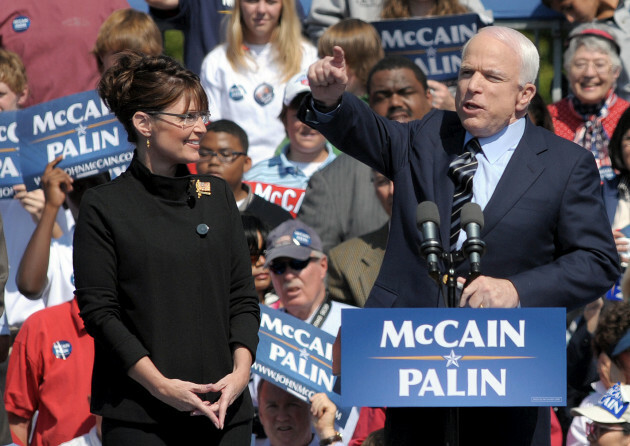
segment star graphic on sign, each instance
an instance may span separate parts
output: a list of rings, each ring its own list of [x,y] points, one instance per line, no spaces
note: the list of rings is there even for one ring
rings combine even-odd
[[[76,131],[79,136],[81,135],[85,135],[87,131],[87,127],[81,124],[76,128]]]
[[[429,47],[426,52],[428,57],[432,58],[436,57],[437,51],[434,47]]]
[[[306,348],[304,348],[300,350],[300,357],[306,359],[308,359],[310,355]]]
[[[449,365],[454,365],[459,368],[458,360],[462,357],[460,356],[455,354],[453,350],[451,350],[450,355],[442,357],[447,360],[446,368],[447,367],[451,366]]]

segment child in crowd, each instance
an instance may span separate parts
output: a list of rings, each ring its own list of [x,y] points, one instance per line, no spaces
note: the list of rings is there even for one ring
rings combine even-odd
[[[116,54],[124,50],[137,50],[149,55],[160,55],[163,50],[162,35],[156,24],[148,14],[134,9],[120,9],[113,12],[104,22],[99,30],[93,53],[96,57],[100,73],[102,73],[116,62]]]
[[[205,126],[207,131],[200,141],[200,158],[195,167],[198,174],[207,174],[216,176],[225,180],[228,184],[233,193],[240,212],[247,212],[257,217],[271,229],[292,217],[290,213],[281,207],[266,200],[254,194],[249,185],[243,183],[243,176],[251,167],[252,160],[248,155],[249,142],[246,132],[235,122],[228,120],[217,120]]]
[[[268,183],[292,188],[305,189],[312,174],[331,163],[335,158],[332,146],[326,140],[322,134],[300,121],[296,115],[303,98],[310,90],[306,75],[302,73],[295,76],[288,82],[285,92],[282,111],[280,115],[290,142],[284,147],[279,155],[254,165],[245,175],[245,181]]]
[[[318,42],[318,54],[319,58],[333,55],[333,47],[338,46],[342,48],[346,57],[348,80],[346,91],[354,94],[367,102],[367,81],[369,72],[376,63],[384,57],[384,52],[379,34],[372,25],[362,20],[354,18],[348,18],[342,20],[330,27],[323,33]]]

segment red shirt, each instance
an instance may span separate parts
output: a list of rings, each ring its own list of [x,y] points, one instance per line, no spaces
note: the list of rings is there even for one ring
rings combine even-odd
[[[91,376],[94,353],[93,339],[85,331],[76,300],[71,301],[41,310],[31,315],[22,326],[15,341],[9,360],[4,400],[7,411],[23,418],[31,419],[36,410],[39,410],[31,445],[57,445],[87,433],[95,423],[95,417],[90,414],[88,399],[91,387]]]
[[[99,28],[112,12],[118,9],[129,8],[128,0],[73,0],[51,1],[23,0],[2,0],[0,11],[0,47],[17,53],[21,58],[26,69],[30,94],[26,106],[32,105],[80,92],[95,89],[100,78],[96,58],[91,52],[95,44]]]

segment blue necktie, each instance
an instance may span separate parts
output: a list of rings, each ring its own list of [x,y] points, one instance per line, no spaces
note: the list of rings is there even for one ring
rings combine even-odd
[[[478,165],[476,158],[476,154],[482,150],[477,138],[473,138],[465,145],[465,152],[460,155],[452,161],[449,167],[448,175],[454,182],[455,188],[452,207],[450,237],[450,247],[451,251],[455,251],[461,228],[460,219],[461,210],[464,205],[472,200],[473,196],[473,177]]]

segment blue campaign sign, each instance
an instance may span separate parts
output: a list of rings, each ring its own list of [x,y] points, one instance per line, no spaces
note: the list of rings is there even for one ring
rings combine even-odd
[[[344,405],[383,407],[539,406],[562,406],[566,404],[565,309],[556,308],[498,309],[456,309],[403,308],[397,309],[365,309],[354,311],[342,310],[342,401]]]
[[[332,373],[332,350],[335,337],[324,331],[284,312],[261,305],[261,320],[259,332],[259,342],[256,354],[256,361],[252,366],[252,372],[301,399],[308,402],[315,393],[324,392],[338,408],[337,423],[344,426],[351,409],[342,409],[340,396],[334,390],[336,378]]]
[[[17,184],[22,184],[22,177],[19,166],[19,139],[17,135],[17,111],[5,111],[0,113],[0,199],[8,199],[14,196],[13,186]]]
[[[386,55],[399,55],[409,58],[420,67],[429,79],[445,82],[456,80],[461,63],[461,48],[484,25],[477,14],[462,14],[460,15],[441,16],[425,18],[393,19],[371,22],[381,37],[383,47]]]
[[[23,178],[28,190],[38,188],[42,174],[47,164],[61,154],[64,160],[57,166],[63,169],[73,178],[77,179],[108,171],[114,178],[127,168],[133,154],[133,148],[127,140],[127,134],[123,127],[102,101],[96,91],[87,91],[33,106],[18,112],[18,136],[20,140],[20,159]]]

